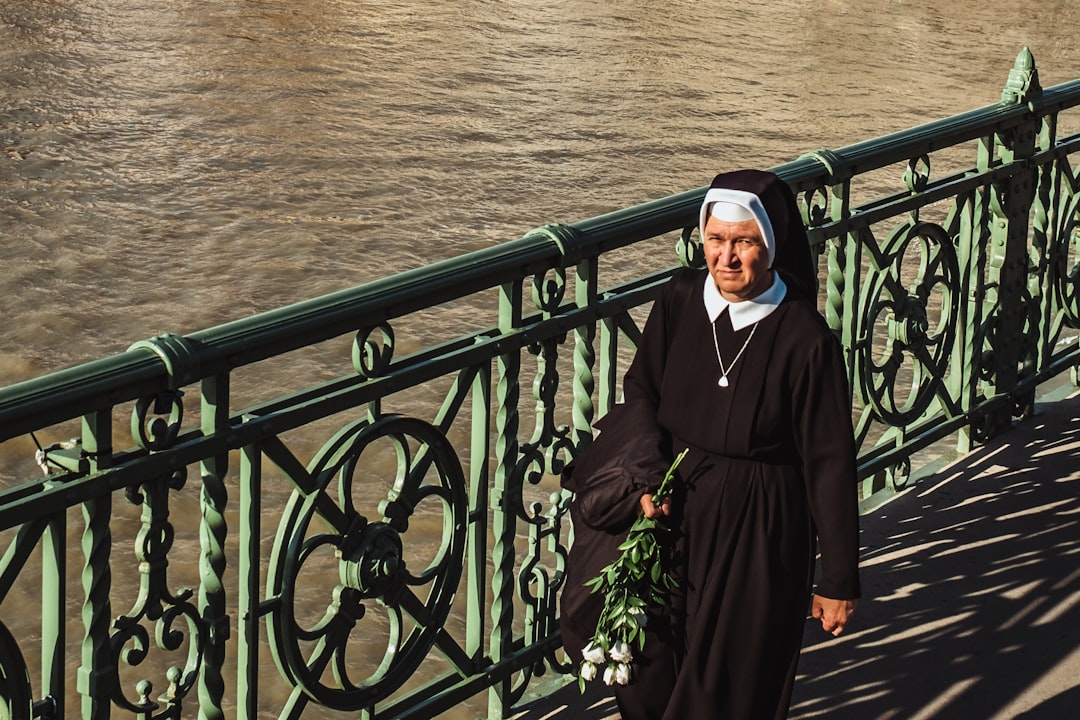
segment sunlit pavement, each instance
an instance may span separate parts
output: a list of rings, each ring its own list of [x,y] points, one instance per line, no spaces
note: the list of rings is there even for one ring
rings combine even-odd
[[[789,720],[924,720],[932,718],[975,720],[1068,720],[1080,718],[1080,395],[1037,406],[1036,415],[958,462],[921,478],[912,488],[863,518],[862,549],[863,594],[853,623],[839,639],[824,634],[819,625],[808,623]],[[603,685],[594,682],[583,697],[574,683],[519,708],[517,720],[565,717],[586,720],[618,718],[617,708]]]

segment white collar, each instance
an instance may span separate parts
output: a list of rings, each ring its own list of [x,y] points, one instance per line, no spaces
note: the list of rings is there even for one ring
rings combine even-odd
[[[703,294],[705,307],[711,323],[715,322],[724,309],[728,309],[733,329],[737,331],[763,319],[776,310],[786,295],[787,287],[779,275],[774,270],[772,285],[766,291],[751,299],[739,302],[730,302],[722,296],[710,274],[706,271]]]

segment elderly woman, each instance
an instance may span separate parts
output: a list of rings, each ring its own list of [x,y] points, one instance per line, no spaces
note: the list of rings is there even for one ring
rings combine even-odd
[[[665,518],[676,530],[667,561],[678,584],[667,605],[650,616],[645,650],[635,658],[633,683],[615,689],[622,718],[761,720],[786,718],[808,607],[826,631],[838,636],[851,616],[859,593],[856,462],[842,349],[813,304],[814,266],[791,190],[773,173],[745,170],[716,176],[700,210],[700,228],[707,269],[680,271],[663,289],[647,321],[637,354],[624,379],[625,402],[598,423],[601,435],[577,465],[567,486],[579,492],[572,511],[583,532],[624,527],[637,512]],[[563,605],[567,649],[578,642],[571,616],[585,614],[573,585],[611,557],[576,559],[572,555]],[[652,494],[675,454],[688,447],[673,498],[655,498]],[[821,554],[820,573],[812,595],[817,545]]]

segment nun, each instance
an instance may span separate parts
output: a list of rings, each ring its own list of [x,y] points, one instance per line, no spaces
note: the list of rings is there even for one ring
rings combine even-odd
[[[624,378],[624,403],[612,410],[598,441],[584,455],[581,466],[623,465],[599,491],[579,496],[593,516],[630,522],[636,513],[662,518],[673,529],[663,560],[677,582],[667,604],[650,609],[644,651],[635,651],[631,682],[614,689],[623,720],[710,718],[729,720],[781,720],[787,716],[807,614],[819,621],[825,631],[838,636],[849,622],[859,596],[856,450],[852,431],[849,393],[840,344],[815,307],[816,271],[794,196],[780,177],[762,170],[741,170],[716,176],[700,209],[700,230],[706,268],[681,270],[664,286],[648,317],[635,358]],[[679,467],[675,493],[666,499],[652,496],[674,455],[689,450]],[[572,556],[562,612],[578,614]],[[577,481],[584,490],[596,475],[591,472]],[[611,559],[590,557],[594,567]]]

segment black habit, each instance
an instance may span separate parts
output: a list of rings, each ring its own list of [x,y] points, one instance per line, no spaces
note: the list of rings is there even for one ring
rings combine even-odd
[[[635,650],[634,681],[615,690],[624,719],[783,720],[788,709],[813,581],[815,552],[820,546],[821,564],[816,593],[834,600],[859,597],[856,459],[842,349],[813,304],[791,290],[776,310],[759,321],[741,359],[729,371],[730,386],[721,388],[713,332],[726,364],[730,364],[753,328],[734,331],[726,309],[711,328],[701,291],[711,278],[705,270],[682,270],[663,289],[646,324],[638,351],[624,381],[625,403],[612,410],[596,442],[577,465],[606,464],[608,474],[582,473],[567,484],[579,494],[573,507],[578,560],[571,559],[563,603],[564,640],[572,658],[580,661],[580,645],[591,636],[591,628],[574,625],[583,603],[603,601],[577,587],[614,558],[613,541],[597,529],[624,533],[637,511],[637,497],[657,486],[674,453],[690,448],[679,469],[670,524],[673,528],[667,560],[678,584],[667,605],[650,616],[645,651]],[[622,460],[609,450],[621,444],[629,452]],[[630,461],[632,472],[617,467]]]

